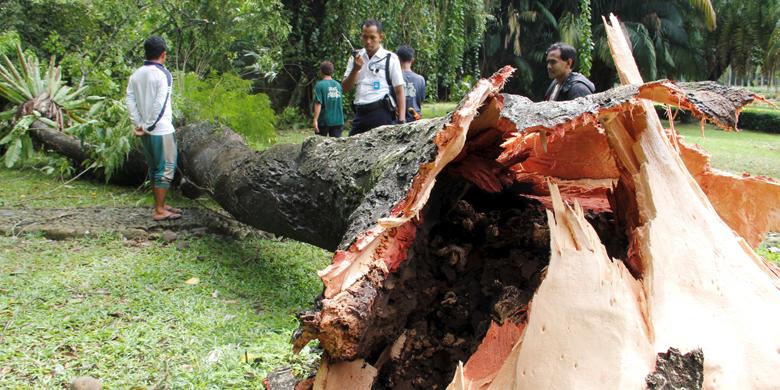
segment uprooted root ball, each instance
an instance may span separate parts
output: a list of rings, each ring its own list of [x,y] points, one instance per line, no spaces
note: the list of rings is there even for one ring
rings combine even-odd
[[[441,215],[426,215],[425,218],[434,222],[421,228],[412,250],[412,257],[386,282],[388,306],[400,306],[408,311],[402,333],[400,353],[383,365],[381,349],[368,361],[382,366],[374,388],[443,388],[451,380],[458,361],[466,361],[475,350],[486,333],[491,321],[523,321],[523,310],[542,278],[542,272],[549,259],[549,234],[544,209],[539,203],[509,194],[491,195],[473,189],[450,207],[441,210]]]

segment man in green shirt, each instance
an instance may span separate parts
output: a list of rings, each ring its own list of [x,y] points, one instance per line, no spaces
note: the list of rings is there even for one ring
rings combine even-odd
[[[329,61],[323,61],[320,67],[320,72],[323,79],[316,83],[314,93],[314,105],[313,124],[316,134],[333,137],[340,137],[343,129],[344,120],[342,102],[343,93],[341,83],[333,80],[332,76],[334,69],[333,64]]]

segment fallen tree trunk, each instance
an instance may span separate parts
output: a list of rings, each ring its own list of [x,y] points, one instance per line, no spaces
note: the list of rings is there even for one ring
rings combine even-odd
[[[522,97],[498,93],[512,69],[506,68],[476,86],[447,117],[382,128],[347,139],[312,138],[300,145],[279,145],[262,152],[251,151],[231,130],[205,123],[179,130],[181,167],[187,179],[211,195],[239,221],[335,251],[332,265],[319,273],[326,288],[315,309],[301,314],[294,342],[296,350],[316,338],[325,352],[314,385],[318,388],[440,388],[451,382],[452,388],[652,387],[676,375],[686,381],[672,385],[692,387],[773,387],[772,372],[778,368],[778,280],[772,269],[753,253],[740,235],[754,244],[768,230],[780,230],[779,185],[766,179],[734,177],[709,169],[704,156],[680,142],[675,133],[663,131],[646,99],[682,107],[725,128],[734,128],[739,109],[757,97],[751,93],[710,84],[677,85],[667,81],[642,84],[637,72],[623,73],[629,85],[574,101],[534,103]],[[618,50],[616,64],[625,64],[626,50]],[[742,194],[722,194],[723,185]],[[670,373],[679,362],[682,372]],[[761,324],[760,332],[747,331]]]

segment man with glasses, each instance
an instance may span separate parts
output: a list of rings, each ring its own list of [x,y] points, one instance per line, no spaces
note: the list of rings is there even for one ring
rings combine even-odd
[[[406,102],[404,90],[404,81],[399,60],[396,54],[384,49],[381,44],[384,38],[382,24],[375,20],[369,19],[362,24],[362,30],[361,39],[364,47],[349,59],[342,83],[343,92],[347,92],[355,88],[354,106],[355,115],[349,135],[359,134],[383,125],[405,122],[406,114]]]

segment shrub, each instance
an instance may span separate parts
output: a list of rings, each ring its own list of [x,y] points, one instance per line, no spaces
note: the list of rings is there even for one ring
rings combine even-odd
[[[276,118],[267,95],[262,93],[251,94],[251,81],[245,80],[234,74],[230,73],[209,76],[205,80],[200,78],[194,72],[185,74],[176,74],[177,83],[174,93],[174,107],[178,114],[182,115],[188,121],[212,121],[224,124],[243,136],[248,143],[259,143],[265,145],[274,143],[276,138],[275,126]]]
[[[3,161],[6,167],[12,167],[32,158],[33,154],[33,146],[29,131],[36,123],[61,131],[65,131],[72,126],[87,122],[81,115],[89,110],[92,104],[101,100],[101,97],[85,97],[85,88],[72,88],[62,79],[60,67],[55,64],[55,57],[51,58],[48,64],[40,64],[38,58],[32,54],[24,54],[20,45],[16,45],[17,65],[4,54],[0,56],[4,62],[0,66],[0,95],[10,103],[11,108],[0,113],[0,145],[4,145]]]
[[[280,129],[287,129],[298,130],[299,128],[307,126],[309,122],[305,118],[297,107],[286,106],[282,112],[279,117],[278,125]]]
[[[773,133],[780,134],[780,110],[745,109],[739,116],[738,127],[741,129],[745,129]]]

